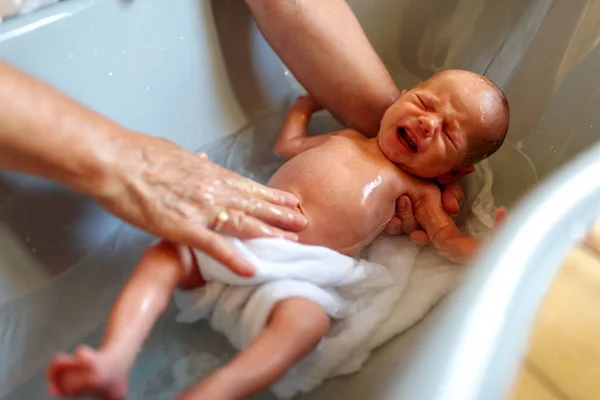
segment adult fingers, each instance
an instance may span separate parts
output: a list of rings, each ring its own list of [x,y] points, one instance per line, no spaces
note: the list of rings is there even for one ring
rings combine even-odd
[[[245,197],[259,199],[278,205],[284,206],[293,209],[297,208],[300,202],[296,196],[287,192],[265,186],[242,176],[232,171],[219,167],[218,171],[223,182],[230,186],[235,188],[245,193]]]
[[[396,216],[394,216],[389,222],[385,229],[385,232],[392,235],[400,235],[404,233],[402,228],[403,224],[401,219]]]
[[[410,241],[420,246],[426,246],[430,244],[431,242],[428,236],[425,231],[419,230],[412,232],[409,237]]]
[[[289,208],[272,204],[266,201],[254,198],[246,199],[241,199],[235,196],[230,196],[225,200],[227,203],[226,208],[234,208],[271,226],[280,228],[287,231],[292,231],[296,232],[304,228],[308,222],[307,218],[303,214],[297,210],[293,210]]]
[[[192,231],[189,226],[187,236],[180,242],[198,249],[205,253],[228,268],[234,273],[241,276],[249,277],[254,275],[255,271],[254,267],[244,258],[234,250],[223,236],[204,227],[198,227]]]
[[[457,215],[464,199],[464,193],[461,187],[456,183],[450,183],[452,184],[445,185],[442,191],[442,200],[444,208],[450,215]]]
[[[284,238],[289,240],[296,241],[298,238],[297,234],[279,229],[272,226],[244,213],[244,212],[236,210],[226,210],[227,215],[226,219],[222,222],[222,226],[219,228],[219,232],[232,236],[243,238],[274,237]]]
[[[405,233],[409,234],[418,229],[419,225],[414,216],[412,204],[408,196],[403,195],[397,199],[396,204],[396,215],[402,222],[402,229]]]
[[[257,197],[275,204],[295,209],[300,203],[299,199],[294,195],[290,193],[280,190],[267,187],[258,183],[252,182],[252,187],[251,194],[257,194]]]

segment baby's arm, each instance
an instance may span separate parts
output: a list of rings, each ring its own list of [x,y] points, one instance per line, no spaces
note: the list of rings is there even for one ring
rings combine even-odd
[[[274,151],[279,155],[288,159],[292,158],[306,150],[316,147],[322,144],[332,136],[341,134],[361,136],[360,133],[350,130],[336,131],[316,136],[307,136],[307,128],[313,113],[323,108],[310,96],[300,96],[289,112],[274,146]]]
[[[455,261],[462,262],[469,261],[478,249],[480,245],[479,241],[471,237],[460,232],[453,220],[443,208],[441,193],[439,189],[433,185],[427,187],[415,202],[415,217],[417,221],[425,230],[434,246],[440,250],[449,258]]]

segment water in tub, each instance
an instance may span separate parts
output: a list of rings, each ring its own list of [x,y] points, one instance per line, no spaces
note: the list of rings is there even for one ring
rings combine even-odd
[[[140,354],[131,377],[131,391],[129,399],[173,399],[174,395],[228,361],[236,353],[225,338],[211,331],[206,322],[191,325],[175,323],[176,310],[171,306],[160,319]],[[201,149],[209,154],[210,158],[218,163],[258,181],[265,182],[282,162],[272,152],[272,144],[285,115],[284,109],[263,115],[234,135],[208,144]],[[515,146],[507,142],[490,161],[495,174],[493,191],[497,204],[510,206],[538,181],[535,170],[525,155]],[[71,344],[61,350],[71,351],[79,342],[97,346],[102,334],[103,328],[99,319],[89,330],[70,328],[69,309],[59,315],[45,316],[48,329],[59,331],[64,342]],[[42,399],[51,398],[46,394],[45,359],[32,366],[32,376],[16,384],[3,400]],[[313,132],[327,132],[338,128],[337,123],[325,113],[315,115],[312,125]],[[51,296],[53,291],[65,290],[54,278],[42,288]],[[113,235],[113,244],[106,244],[106,248],[114,250],[126,235],[118,232]],[[36,300],[32,294],[23,296],[19,301],[34,308]],[[0,229],[1,234],[12,244],[11,233]],[[138,241],[138,249],[150,240],[146,236]],[[25,248],[23,262],[32,258]],[[260,399],[273,399],[272,394],[266,393]],[[90,254],[103,246],[96,242],[96,249],[88,249]],[[110,305],[109,300],[103,310],[105,317]],[[46,277],[38,277],[41,283]]]

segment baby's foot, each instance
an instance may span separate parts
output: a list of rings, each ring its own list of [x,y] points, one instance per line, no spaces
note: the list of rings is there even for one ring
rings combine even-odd
[[[103,400],[125,400],[127,393],[127,376],[124,368],[110,359],[106,354],[87,347],[80,347],[73,356],[62,354],[56,356],[48,371],[49,387],[50,393],[55,396],[72,397],[91,396]]]

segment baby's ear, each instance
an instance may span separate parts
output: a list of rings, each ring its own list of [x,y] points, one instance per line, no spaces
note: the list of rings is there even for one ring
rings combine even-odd
[[[475,171],[475,169],[472,165],[470,166],[465,166],[459,167],[448,173],[441,176],[437,178],[438,184],[445,185],[450,184],[455,182],[462,177],[467,175]]]

